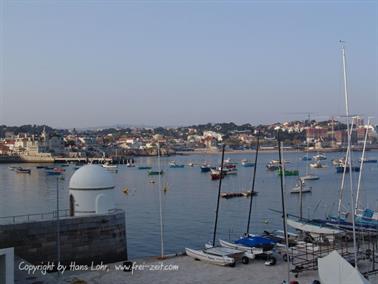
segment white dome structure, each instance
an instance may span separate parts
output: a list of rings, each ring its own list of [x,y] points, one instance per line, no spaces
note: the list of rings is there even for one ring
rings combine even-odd
[[[77,170],[72,176],[69,183],[70,203],[70,216],[82,216],[96,214],[106,214],[115,209],[114,200],[113,196],[115,187],[112,175],[104,168],[98,165],[85,165]]]

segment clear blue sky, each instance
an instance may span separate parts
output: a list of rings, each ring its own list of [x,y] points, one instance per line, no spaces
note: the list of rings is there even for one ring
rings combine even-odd
[[[120,124],[171,125],[185,125],[197,123],[232,121],[239,123],[266,123],[291,119],[304,119],[305,115],[293,112],[314,112],[315,117],[344,114],[340,39],[347,41],[347,52],[351,113],[378,116],[378,1],[291,1],[287,2],[239,1],[166,1],[162,2],[148,1],[3,1],[1,5],[1,83],[0,124],[17,125],[29,123],[46,124],[56,127],[84,127]]]

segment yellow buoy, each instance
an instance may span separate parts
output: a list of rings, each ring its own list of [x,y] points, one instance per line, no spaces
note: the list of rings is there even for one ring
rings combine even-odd
[[[128,194],[128,188],[126,186],[123,190],[124,193],[127,194]]]
[[[165,194],[168,190],[168,184],[166,184],[163,189],[163,191]]]

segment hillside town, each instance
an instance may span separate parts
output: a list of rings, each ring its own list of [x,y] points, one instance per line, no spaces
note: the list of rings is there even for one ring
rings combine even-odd
[[[254,150],[258,135],[260,138],[261,150],[275,150],[278,132],[287,149],[317,151],[339,151],[345,149],[347,138],[346,124],[333,119],[319,122],[313,120],[295,121],[254,126],[250,124],[237,125],[233,123],[206,124],[172,128],[165,127],[149,128],[128,128],[116,127],[91,130],[60,130],[45,126],[28,125],[17,127],[0,126],[0,156],[2,161],[9,161],[15,158],[30,162],[52,162],[56,157],[67,158],[85,158],[98,157],[109,158],[157,155],[157,143],[161,147],[163,155],[171,155],[195,152],[217,152],[221,144],[225,143],[228,151]],[[353,130],[351,136],[351,142],[355,149],[361,149],[367,133],[367,149],[378,149],[378,141],[377,126],[367,125],[361,117],[355,117],[353,121]]]

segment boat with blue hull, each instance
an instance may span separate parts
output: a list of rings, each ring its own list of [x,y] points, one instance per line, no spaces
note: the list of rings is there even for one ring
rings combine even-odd
[[[213,168],[209,165],[203,165],[200,167],[201,171],[201,172],[206,173],[207,172],[211,172],[209,171]]]
[[[277,243],[278,242],[272,239],[258,235],[256,235],[248,234],[248,235],[241,237],[237,240],[233,242],[236,244],[241,245],[248,247],[260,248],[264,250],[264,251],[268,251],[272,250]]]
[[[178,164],[174,161],[173,161],[169,163],[169,167],[172,168],[183,168],[186,166],[183,164]]]
[[[244,167],[254,167],[255,165],[255,163],[247,161],[242,161],[241,165]]]
[[[336,166],[336,173],[343,173],[344,171],[345,166],[344,168],[344,166]],[[358,166],[352,166],[352,172],[358,172],[360,171],[360,167]],[[349,173],[350,167],[348,166],[347,165],[345,171],[347,173]]]

